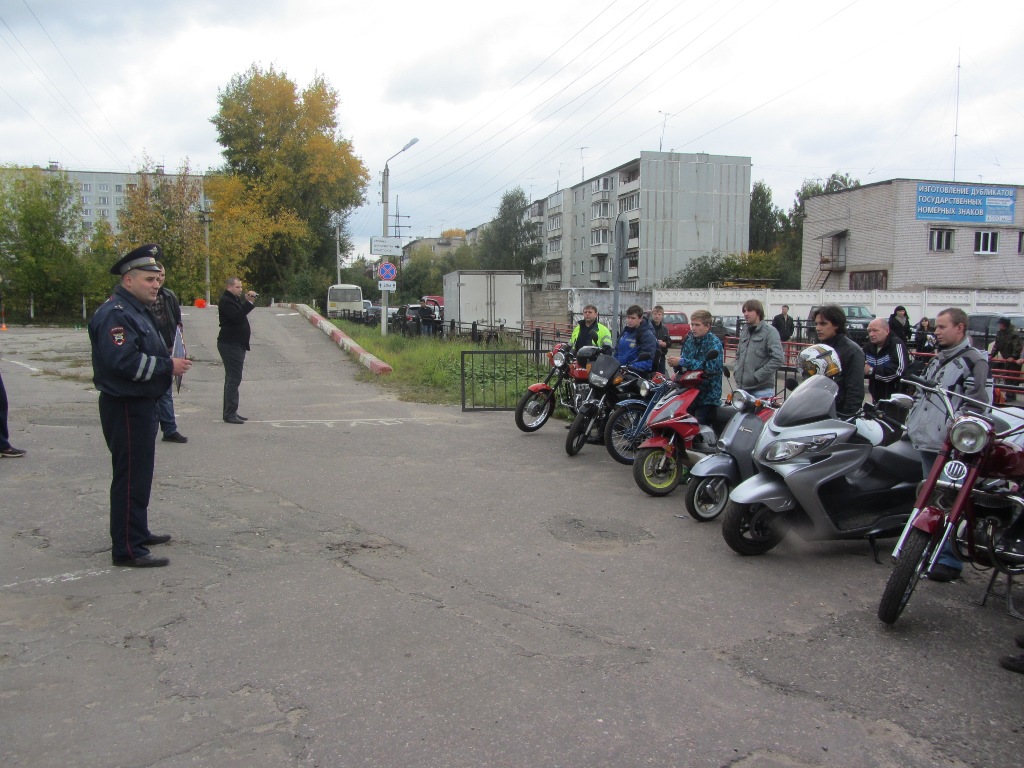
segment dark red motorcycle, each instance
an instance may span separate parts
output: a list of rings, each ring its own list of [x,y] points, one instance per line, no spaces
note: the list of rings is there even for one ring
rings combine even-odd
[[[996,408],[949,391],[915,375],[903,378],[942,404],[952,420],[937,461],[920,488],[914,510],[893,553],[894,563],[878,609],[879,620],[892,625],[904,610],[919,580],[926,575],[948,542],[959,559],[993,571],[980,602],[982,606],[990,596],[1004,597],[1008,614],[1024,619],[1013,607],[1011,592],[1013,577],[1024,573],[1024,412],[1021,408]],[[951,400],[955,398],[978,409],[957,415]],[[1005,593],[993,591],[998,577],[1006,576]]]
[[[539,430],[548,420],[554,412],[556,405],[561,405],[575,415],[581,402],[585,399],[589,390],[588,378],[589,374],[588,364],[600,353],[599,348],[592,346],[582,347],[576,355],[569,343],[557,343],[548,354],[551,369],[544,381],[532,384],[520,398],[515,409],[515,423],[520,430],[527,433]]]

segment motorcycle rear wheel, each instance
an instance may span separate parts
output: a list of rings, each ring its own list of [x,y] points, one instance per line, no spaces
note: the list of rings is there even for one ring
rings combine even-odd
[[[595,417],[582,414],[577,414],[570,426],[569,430],[565,443],[565,448],[566,452],[570,457],[578,454],[585,444],[593,424]]]
[[[895,623],[908,603],[917,584],[924,575],[934,548],[933,537],[927,533],[913,527],[904,541],[899,555],[886,583],[877,613],[879,619],[888,625]]]
[[[726,507],[729,499],[730,488],[727,480],[723,477],[703,477],[695,478],[691,477],[686,489],[684,500],[685,508],[692,518],[700,522],[708,522],[718,517]]]
[[[634,463],[637,448],[646,438],[649,434],[649,430],[639,423],[647,407],[637,404],[631,404],[617,407],[609,417],[605,426],[604,439],[606,448],[613,459],[619,463],[630,465]]]
[[[555,408],[555,391],[551,390],[546,392],[535,392],[527,390],[518,401],[515,412],[515,424],[521,431],[529,433],[539,430],[547,421],[553,413]]]
[[[728,545],[740,555],[751,556],[764,554],[780,543],[786,534],[786,530],[779,519],[777,514],[764,504],[744,504],[730,501],[725,510],[722,522],[723,537]]]
[[[633,476],[637,485],[647,494],[656,497],[666,496],[670,493],[679,485],[683,478],[687,467],[678,460],[678,450],[672,456],[667,456],[664,447],[639,449],[636,453],[633,465]]]

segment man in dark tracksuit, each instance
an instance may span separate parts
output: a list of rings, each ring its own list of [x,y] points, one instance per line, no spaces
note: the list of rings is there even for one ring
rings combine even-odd
[[[99,410],[104,437],[111,454],[113,473],[110,491],[110,525],[113,565],[134,567],[156,567],[168,565],[169,559],[151,556],[148,546],[168,542],[171,536],[153,534],[148,527],[148,512],[154,468],[157,427],[156,409],[158,400],[170,387],[172,376],[184,374],[192,364],[187,359],[169,358],[166,346],[147,309],[155,300],[161,283],[160,266],[157,259],[162,253],[158,245],[149,244],[131,251],[110,270],[122,279],[110,299],[97,310],[89,323],[95,386],[99,391]]]
[[[238,390],[241,383],[246,353],[249,349],[251,331],[247,315],[254,309],[255,292],[250,291],[245,294],[245,300],[242,299],[242,284],[240,278],[232,277],[225,282],[225,290],[218,302],[218,309],[220,329],[217,341],[217,347],[225,367],[225,378],[223,400],[223,418],[225,422],[233,424],[242,424],[247,420],[238,414],[239,394]]]

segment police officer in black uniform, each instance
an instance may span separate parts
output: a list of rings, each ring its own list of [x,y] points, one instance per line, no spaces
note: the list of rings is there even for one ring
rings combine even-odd
[[[158,428],[156,409],[158,399],[169,389],[172,376],[184,374],[192,365],[187,359],[169,357],[167,348],[147,309],[156,299],[161,283],[160,246],[148,243],[132,251],[117,262],[110,272],[122,278],[110,299],[98,309],[89,323],[95,386],[99,391],[99,410],[104,437],[111,453],[113,474],[110,491],[110,525],[113,565],[133,567],[158,567],[168,565],[169,559],[151,555],[148,546],[169,542],[171,536],[153,534],[148,527],[148,512],[155,460],[155,444]]]

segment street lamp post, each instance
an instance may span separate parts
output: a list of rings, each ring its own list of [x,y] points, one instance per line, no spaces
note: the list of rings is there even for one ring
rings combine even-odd
[[[403,148],[390,157],[385,163],[384,169],[382,175],[382,196],[383,220],[382,235],[387,238],[388,235],[389,217],[388,213],[389,203],[389,162],[403,152],[407,150],[418,142],[418,138],[412,138]],[[382,336],[387,336],[388,304],[388,300],[389,292],[382,290],[381,311],[381,332]]]
[[[204,196],[202,199],[202,208],[200,212],[204,226],[205,262],[205,296],[206,306],[210,307],[211,295],[210,256],[209,229],[212,213],[212,203]]]

